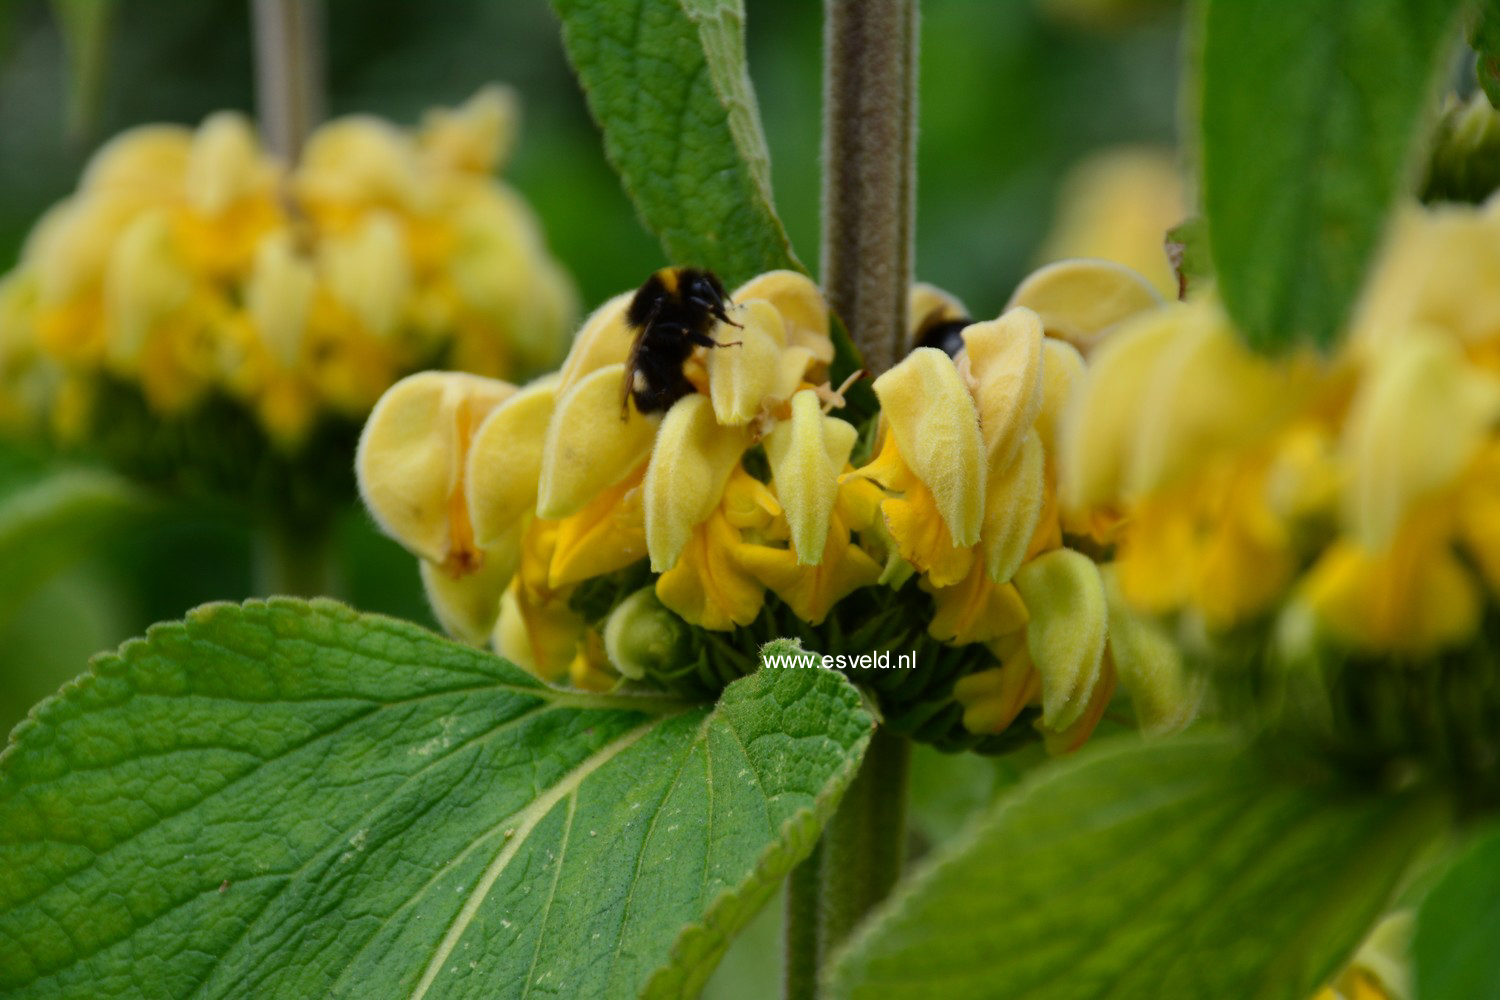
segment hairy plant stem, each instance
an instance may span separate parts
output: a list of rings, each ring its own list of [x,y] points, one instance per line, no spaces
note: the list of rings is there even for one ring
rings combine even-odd
[[[322,10],[319,0],[251,0],[256,69],[256,99],[263,140],[270,151],[288,163],[295,161],[308,134],[324,115],[322,32]]]
[[[844,321],[869,370],[876,376],[898,361],[905,335],[907,293],[911,282],[914,208],[917,0],[825,0],[825,26],[822,241],[821,264],[824,289],[833,312]]]
[[[822,280],[831,309],[845,322],[868,370],[877,376],[899,360],[905,340],[908,289],[911,282],[914,211],[917,0],[825,0]],[[906,806],[911,743],[880,727],[874,734],[859,770],[813,852],[788,878],[785,916],[785,996],[790,1000],[809,1000],[817,996],[820,971],[834,951],[875,905],[887,896],[900,876],[906,848]]]
[[[785,995],[788,1000],[811,1000],[818,995],[818,979],[829,958],[868,913],[888,895],[900,877],[906,852],[906,810],[911,742],[883,728],[876,729],[859,770],[811,856],[792,872],[787,887],[785,919]]]

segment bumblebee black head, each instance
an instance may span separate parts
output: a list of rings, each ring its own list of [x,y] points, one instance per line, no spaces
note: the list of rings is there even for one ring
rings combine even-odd
[[[936,313],[924,321],[917,331],[913,347],[929,347],[941,350],[951,357],[955,357],[965,347],[962,337],[962,331],[974,321],[967,317],[948,320],[940,319]]]

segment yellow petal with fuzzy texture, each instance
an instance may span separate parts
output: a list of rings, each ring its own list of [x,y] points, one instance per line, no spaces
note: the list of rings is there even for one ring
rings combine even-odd
[[[761,412],[763,403],[776,386],[778,378],[778,360],[786,341],[782,319],[775,309],[765,300],[751,300],[737,314],[744,328],[739,330],[720,324],[716,327],[715,337],[723,346],[708,351],[706,359],[710,396],[719,424],[743,427]],[[738,341],[738,346],[728,346]]]
[[[505,547],[486,549],[478,571],[455,576],[428,560],[419,560],[420,574],[427,600],[439,623],[448,634],[475,646],[482,646],[490,639],[500,614],[500,601],[513,576],[520,557],[520,532],[518,527]]]
[[[1008,582],[996,584],[987,579],[981,565],[977,561],[965,579],[950,587],[934,587],[929,580],[922,580],[922,587],[934,596],[935,611],[927,630],[933,638],[956,645],[991,641],[1024,628],[1029,620],[1029,613],[1015,586]]]
[[[851,424],[823,415],[816,392],[804,389],[792,398],[791,420],[781,422],[764,441],[777,497],[786,515],[798,564],[815,565],[821,561],[838,489],[836,467],[830,462],[829,445],[824,432],[825,423],[838,424],[853,431]]]
[[[1130,695],[1141,731],[1148,735],[1161,735],[1183,729],[1196,715],[1204,693],[1203,677],[1189,675],[1178,646],[1158,622],[1135,612],[1124,599],[1114,567],[1106,566],[1101,571],[1108,608],[1109,631],[1108,652],[1118,678]]]
[[[930,491],[954,546],[965,547],[978,543],[983,514],[986,466],[977,413],[970,395],[951,359],[943,351],[920,347],[874,382],[882,413],[908,467]]]
[[[1117,685],[1117,678],[1113,670],[1106,664],[1097,682],[1089,692],[1086,703],[1078,717],[1066,726],[1058,728],[1049,727],[1044,719],[1037,724],[1043,735],[1045,748],[1048,754],[1057,755],[1073,752],[1081,748],[1096,728],[1110,704]]]
[[[1036,702],[1041,693],[1041,679],[1023,646],[1013,654],[1002,657],[1002,666],[973,673],[958,680],[953,687],[954,698],[964,709],[963,726],[976,734],[998,733],[1007,729],[1025,707]]]
[[[1017,308],[1008,311],[998,319],[969,325],[962,333],[968,369],[973,379],[981,430],[991,469],[1008,467],[1036,419],[1044,398],[1043,359],[1043,328],[1037,315],[1029,309]]]
[[[557,379],[552,375],[525,386],[490,412],[476,432],[469,451],[466,481],[467,499],[477,544],[487,546],[509,533],[520,520],[535,507],[547,432],[555,408]]]
[[[999,583],[1011,579],[1022,563],[1029,550],[1045,505],[1046,493],[1046,456],[1038,432],[1032,431],[1026,435],[1021,450],[1004,470],[992,470],[989,480],[982,537],[985,570],[990,580]]]
[[[1085,354],[1110,330],[1122,321],[1163,304],[1163,299],[1147,280],[1130,268],[1104,260],[1077,259],[1058,262],[1036,270],[1017,287],[1006,308],[1026,307],[1037,313],[1048,335],[1068,341]]]
[[[601,368],[625,362],[629,356],[634,336],[626,321],[627,310],[634,292],[616,295],[597,308],[585,321],[575,338],[560,371],[559,393],[566,392],[586,376]]]
[[[625,370],[623,363],[597,369],[560,394],[548,428],[541,465],[537,499],[538,517],[557,519],[577,513],[599,493],[631,474],[651,450],[657,431],[657,418],[642,415],[634,406],[621,407]]]
[[[1396,342],[1375,363],[1375,368],[1351,406],[1343,444],[1353,466],[1345,495],[1345,514],[1359,543],[1375,553],[1389,546],[1417,504],[1454,484],[1485,442],[1500,411],[1500,380],[1468,363],[1456,343],[1439,333],[1415,332]]]
[[[425,372],[407,377],[391,387],[378,401],[363,429],[354,461],[361,496],[381,529],[419,557],[438,564],[477,566],[479,550],[474,543],[464,487],[467,454],[474,432],[488,414],[516,391],[514,387],[502,381],[454,372]]]
[[[738,428],[721,426],[716,419],[709,398],[695,393],[676,402],[662,421],[645,479],[645,511],[647,540],[653,572],[663,572],[673,567],[694,530],[719,505],[727,481],[749,442],[746,432]]]
[[[1053,338],[1045,338],[1043,345],[1043,401],[1034,423],[1034,428],[1040,436],[1042,444],[1048,454],[1054,454],[1059,446],[1058,436],[1063,417],[1075,393],[1082,384],[1085,374],[1085,362],[1077,349],[1067,342]]]
[[[496,652],[544,680],[554,682],[562,678],[568,670],[585,630],[584,621],[562,602],[539,602],[529,598],[518,577],[503,596],[495,633]]]
[[[808,276],[789,270],[773,270],[751,279],[734,291],[731,297],[736,303],[744,303],[754,299],[765,299],[777,310],[784,322],[786,344],[807,349],[816,361],[825,364],[832,361],[834,350],[829,334],[829,311],[821,290]]]
[[[1059,471],[1063,505],[1070,510],[1084,510],[1120,498],[1126,466],[1137,446],[1140,405],[1162,354],[1182,335],[1185,306],[1171,306],[1135,321],[1118,332],[1092,356],[1085,379],[1065,411],[1060,432]]]
[[[1032,560],[1017,573],[1014,581],[1031,617],[1027,630],[1027,649],[1043,680],[1043,725],[1054,731],[1063,731],[1083,717],[1102,672],[1107,630],[1107,605],[1098,568],[1088,557],[1068,549],[1058,549]]]
[[[707,521],[694,527],[673,566],[659,577],[656,584],[657,598],[666,606],[692,625],[711,630],[727,630],[754,622],[764,601],[764,586],[740,565],[737,552],[744,546],[740,534],[720,512],[714,512]]]
[[[599,494],[583,510],[558,522],[556,546],[550,563],[549,586],[554,590],[627,567],[645,557],[646,553],[642,495],[643,464],[634,474]]]
[[[773,591],[803,620],[813,625],[821,625],[836,603],[858,588],[875,584],[882,567],[857,545],[851,544],[849,528],[835,515],[826,538],[827,543],[821,564],[812,566],[801,563],[792,551],[765,546],[743,546],[736,551],[739,563],[761,583]]]

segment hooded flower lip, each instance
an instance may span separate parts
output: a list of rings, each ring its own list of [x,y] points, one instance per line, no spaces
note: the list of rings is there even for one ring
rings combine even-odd
[[[173,419],[212,395],[226,395],[256,417],[272,443],[286,453],[303,448],[321,418],[362,418],[398,377],[423,367],[446,366],[498,377],[553,364],[574,307],[570,282],[548,255],[536,221],[521,200],[490,175],[513,131],[514,100],[489,88],[460,110],[432,113],[423,129],[410,131],[364,115],[331,121],[314,132],[296,164],[283,164],[262,151],[250,122],[235,113],[213,114],[197,129],[152,125],[121,134],[101,148],[85,171],[76,193],[38,222],[16,271],[38,290],[27,311],[0,324],[0,342],[27,337],[39,346],[34,363],[59,369],[55,382],[90,392],[105,375],[138,388],[156,419]]]

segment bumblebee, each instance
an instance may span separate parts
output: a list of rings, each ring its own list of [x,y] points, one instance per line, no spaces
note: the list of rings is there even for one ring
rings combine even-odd
[[[913,349],[920,347],[932,347],[943,351],[951,357],[956,358],[965,345],[962,339],[962,331],[974,321],[966,316],[955,319],[944,319],[942,311],[934,311],[920,323],[914,337]]]
[[[624,414],[633,396],[638,412],[645,414],[664,411],[695,390],[682,368],[697,346],[708,348],[738,346],[740,342],[718,343],[710,335],[716,322],[743,328],[727,316],[728,295],[718,277],[708,270],[684,267],[660,269],[649,277],[635,294],[626,312],[626,323],[635,335],[627,363],[621,409]]]

